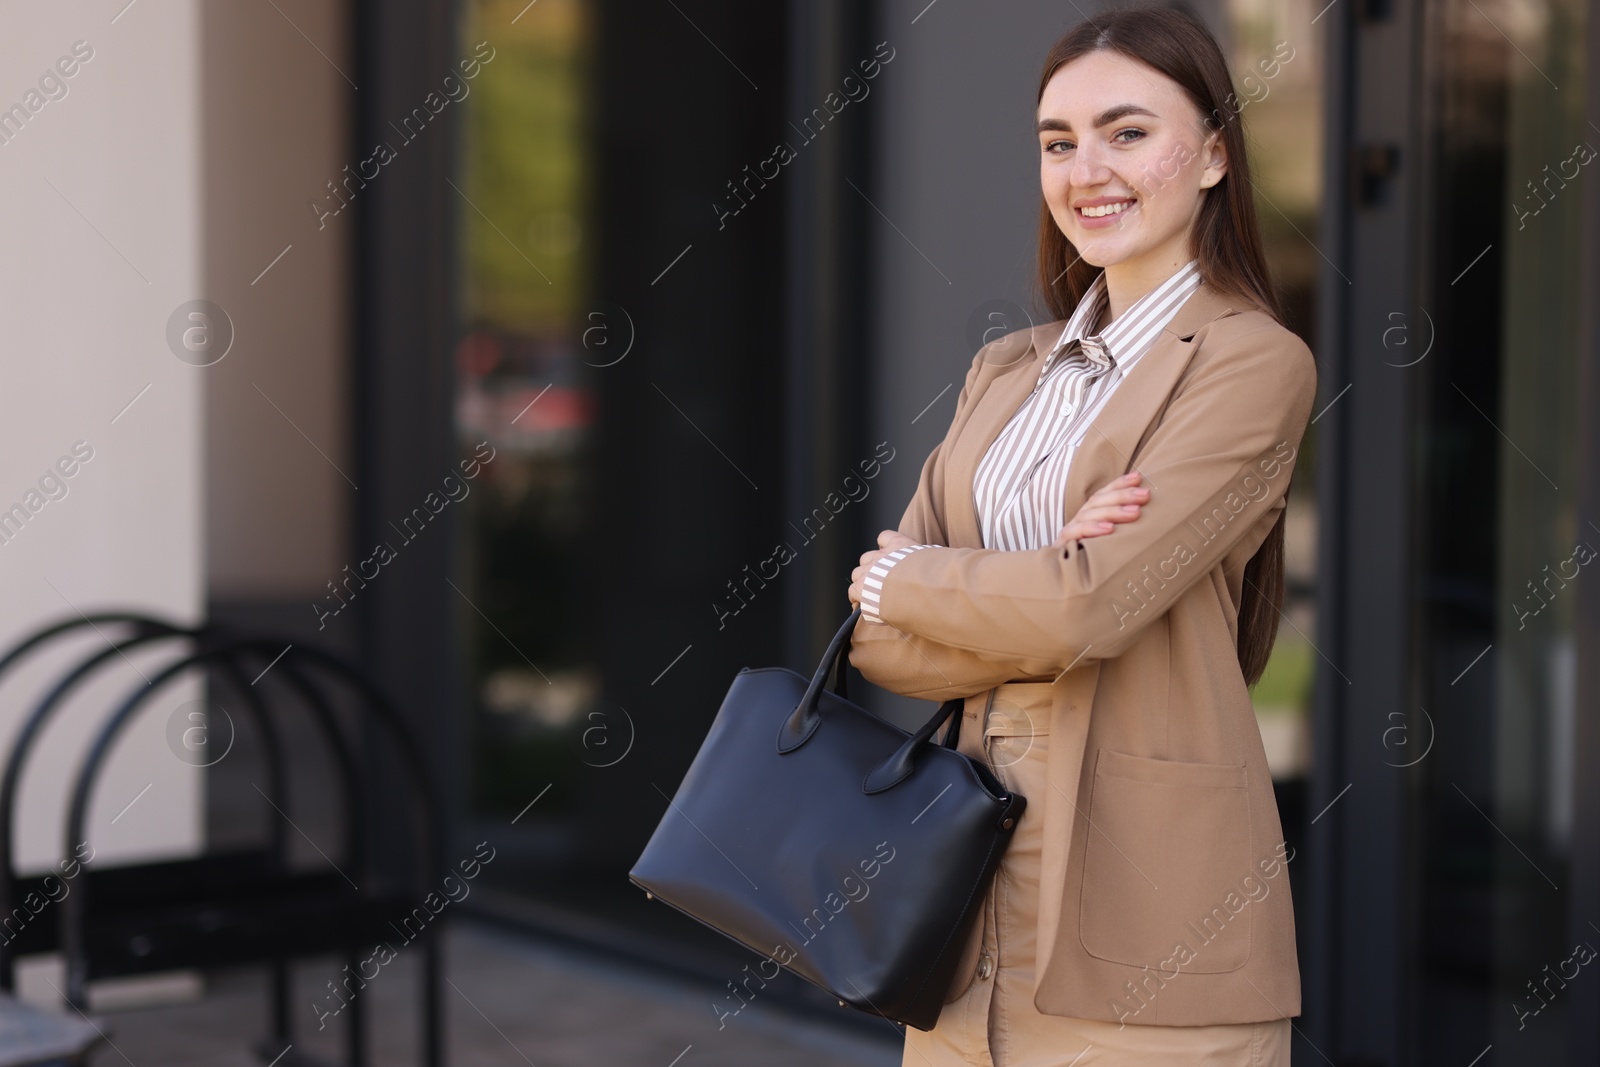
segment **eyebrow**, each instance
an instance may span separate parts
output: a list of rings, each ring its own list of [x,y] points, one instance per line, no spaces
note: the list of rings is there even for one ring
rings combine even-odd
[[[1099,128],[1130,115],[1144,115],[1152,117],[1159,117],[1147,109],[1135,104],[1127,103],[1114,106],[1102,112],[1093,119],[1093,126]],[[1044,118],[1037,122],[1037,132],[1056,131],[1071,132],[1071,124],[1062,119]]]

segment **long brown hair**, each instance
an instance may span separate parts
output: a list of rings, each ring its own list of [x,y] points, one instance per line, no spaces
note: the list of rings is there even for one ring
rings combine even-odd
[[[1282,308],[1269,276],[1256,211],[1237,96],[1221,49],[1205,25],[1189,12],[1175,8],[1153,7],[1108,11],[1076,25],[1051,46],[1039,81],[1038,100],[1059,68],[1082,55],[1106,48],[1154,69],[1181,86],[1197,109],[1207,132],[1219,132],[1228,168],[1220,182],[1202,193],[1203,201],[1190,238],[1201,279],[1212,288],[1260,307],[1282,325]],[[1261,546],[1246,566],[1238,622],[1237,656],[1247,685],[1254,686],[1263,672],[1275,641],[1284,593],[1283,571],[1285,508]],[[1037,284],[1044,305],[1055,318],[1069,317],[1101,271],[1084,261],[1051,216],[1048,204],[1041,202]]]

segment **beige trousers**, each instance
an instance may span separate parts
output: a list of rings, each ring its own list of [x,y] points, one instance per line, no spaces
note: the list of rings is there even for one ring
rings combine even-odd
[[[1089,710],[1071,713],[1052,730],[1050,683],[1008,683],[999,687],[983,711],[978,701],[969,701],[961,725],[958,750],[987,762],[1008,789],[1021,793],[1029,802],[982,906],[982,917],[972,936],[982,940],[974,973],[957,978],[971,983],[960,997],[946,1004],[931,1032],[907,1027],[902,1067],[1169,1067],[1289,1067],[1290,1021],[1202,1026],[1126,1025],[1043,1014],[1033,1004],[1036,922],[1044,834],[1069,832],[1067,827],[1042,827],[1047,744],[1070,746],[1081,756],[1086,742]]]

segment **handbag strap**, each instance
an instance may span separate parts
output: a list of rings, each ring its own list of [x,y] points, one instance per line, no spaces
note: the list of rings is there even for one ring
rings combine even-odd
[[[777,751],[781,754],[793,751],[806,743],[822,722],[817,705],[831,671],[837,670],[836,692],[844,698],[845,659],[843,651],[861,615],[859,605],[851,613],[830,642],[800,702],[779,728]],[[930,718],[867,776],[863,788],[869,794],[891,788],[911,773],[917,752],[948,719],[952,722],[942,741],[943,747],[955,749],[964,700],[958,698],[943,702]]]
[[[954,705],[947,729],[941,743],[944,747],[952,750],[958,748],[959,732],[962,719],[962,710],[964,706],[964,700],[958,698],[947,702],[941,709],[941,713],[946,705]]]
[[[847,618],[830,642],[800,702],[780,727],[777,748],[780,754],[792,751],[805,743],[820,724],[821,718],[817,706],[821,691],[825,687],[828,675],[839,659],[861,613],[861,609],[858,605]]]
[[[959,722],[964,701],[953,699],[943,703],[931,718],[867,775],[863,784],[863,791],[869,795],[892,788],[912,773],[917,755],[947,718]],[[956,729],[953,725],[948,733],[953,735]],[[945,747],[953,747],[947,738]]]
[[[842,699],[848,699],[847,685],[848,655],[839,655],[835,661],[835,683],[832,691]]]

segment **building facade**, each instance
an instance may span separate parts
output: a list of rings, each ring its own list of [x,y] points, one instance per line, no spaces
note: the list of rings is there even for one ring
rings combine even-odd
[[[740,666],[809,667],[843,617],[854,558],[899,517],[927,453],[944,434],[970,356],[994,332],[1038,321],[1031,281],[1039,208],[1032,107],[1048,44],[1097,5],[898,0],[750,5],[599,0],[287,0],[235,9],[189,2],[30,14],[3,46],[20,72],[79,58],[0,120],[0,163],[19,240],[6,311],[32,355],[13,359],[4,468],[19,502],[57,452],[85,437],[97,450],[67,499],[0,528],[0,555],[34,556],[3,571],[16,635],[70,608],[121,600],[273,626],[357,655],[399,697],[446,784],[456,836],[500,849],[472,905],[498,917],[706,977],[735,976],[749,955],[640,894],[625,878]],[[1583,0],[1208,0],[1196,4],[1230,57],[1271,261],[1293,327],[1318,355],[1321,393],[1290,494],[1287,600],[1274,659],[1254,696],[1289,840],[1305,998],[1295,1055],[1344,1065],[1594,1063],[1600,1047],[1600,787],[1596,783],[1600,583],[1588,575],[1600,532],[1600,364],[1600,190],[1590,165],[1600,147],[1600,20]],[[180,850],[225,837],[253,797],[239,767],[225,762],[158,793],[160,817],[129,849]],[[232,346],[209,365],[171,348],[167,322],[195,299],[225,309]],[[932,707],[876,693],[873,708],[907,726]],[[773,983],[773,996],[820,1003],[799,980]],[[131,753],[118,781],[136,787],[143,757]],[[104,431],[68,430],[106,407]],[[54,593],[37,576],[75,575]]]

